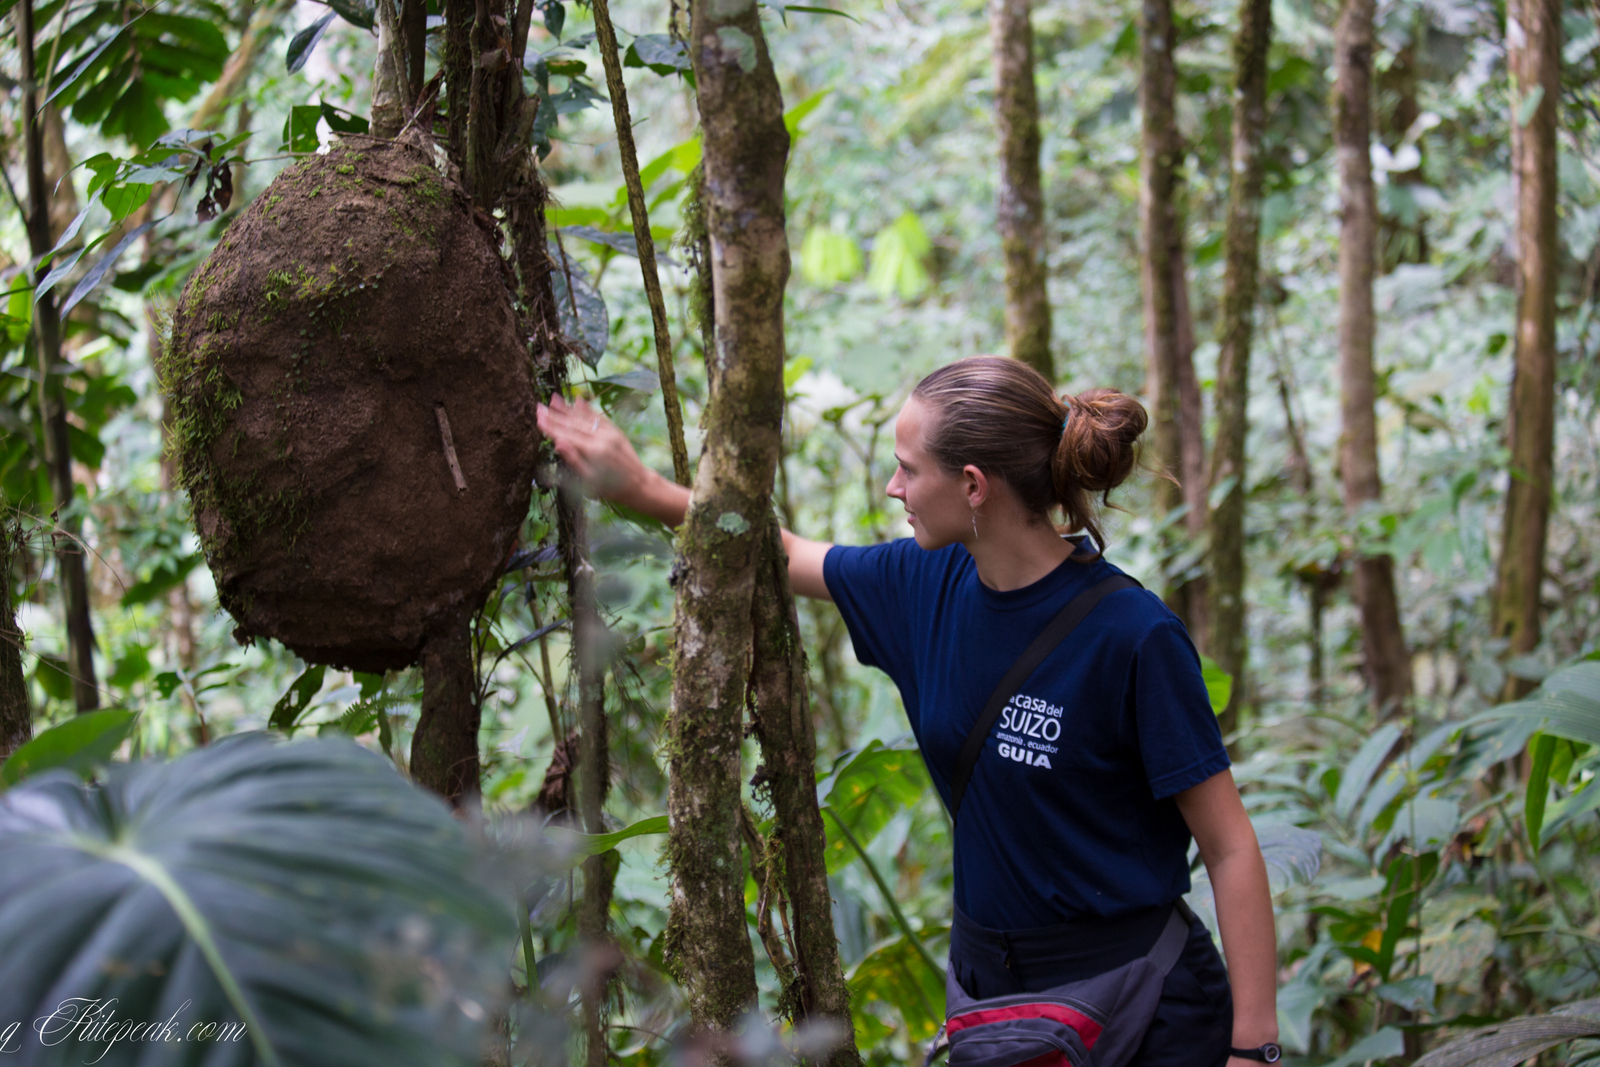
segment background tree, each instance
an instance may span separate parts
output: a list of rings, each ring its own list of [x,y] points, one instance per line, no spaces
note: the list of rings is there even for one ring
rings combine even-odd
[[[1246,689],[1245,572],[1245,507],[1249,475],[1246,452],[1251,355],[1258,289],[1261,195],[1265,162],[1262,143],[1267,117],[1267,85],[1272,28],[1271,0],[1251,0],[1239,8],[1239,25],[1234,37],[1229,197],[1224,247],[1226,266],[1220,319],[1216,402],[1217,424],[1209,480],[1210,494],[1222,494],[1210,513],[1209,652],[1236,681],[1220,721],[1225,735],[1235,729]]]
[[[1554,409],[1556,377],[1556,304],[1559,281],[1557,217],[1557,119],[1561,90],[1561,7],[1550,0],[1516,0],[1507,7],[1507,56],[1514,89],[1511,100],[1514,129],[1512,163],[1516,193],[1517,281],[1518,298],[1514,339],[1514,368],[1506,429],[1510,466],[1493,609],[1495,634],[1508,640],[1511,655],[1530,653],[1541,641],[1542,591],[1553,488]],[[1509,695],[1516,695],[1532,686],[1514,676],[1508,683]]]
[[[1171,0],[1141,0],[1139,27],[1141,143],[1140,156],[1140,246],[1147,366],[1146,389],[1152,408],[1151,452],[1168,477],[1157,495],[1162,510],[1170,512],[1185,507],[1182,530],[1191,538],[1203,533],[1206,524],[1201,399],[1193,364],[1194,332],[1189,304],[1182,205],[1184,146],[1175,111],[1176,73],[1174,58],[1176,31]],[[1166,600],[1191,630],[1201,648],[1207,648],[1204,591],[1193,552],[1175,547],[1168,567]]]
[[[1337,148],[1341,211],[1339,251],[1339,373],[1342,420],[1339,465],[1347,514],[1360,523],[1365,509],[1381,499],[1375,402],[1373,277],[1376,263],[1377,210],[1370,155],[1374,3],[1370,0],[1343,0],[1335,33],[1334,131]],[[1411,690],[1411,669],[1403,634],[1391,555],[1368,549],[1370,529],[1355,533],[1354,591],[1362,622],[1362,647],[1372,702],[1385,715],[1394,715]]]
[[[990,39],[994,56],[995,114],[999,143],[999,179],[997,213],[1005,267],[1005,307],[1006,343],[1011,356],[1029,364],[1051,381],[1056,380],[1051,345],[1051,315],[1047,285],[1048,250],[1040,167],[1041,145],[1037,89],[1035,84],[1030,0],[989,0]]]

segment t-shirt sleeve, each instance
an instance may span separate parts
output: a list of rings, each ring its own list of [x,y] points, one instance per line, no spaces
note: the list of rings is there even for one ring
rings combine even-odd
[[[882,669],[897,681],[906,676],[911,660],[910,623],[916,613],[909,599],[914,596],[913,566],[902,542],[895,541],[869,546],[832,546],[824,558],[824,581],[845,622],[859,662]]]
[[[1170,617],[1154,626],[1138,644],[1133,660],[1134,710],[1138,742],[1149,786],[1157,800],[1167,798],[1198,784],[1229,767],[1230,763],[1204,682],[1198,654],[1180,622]]]

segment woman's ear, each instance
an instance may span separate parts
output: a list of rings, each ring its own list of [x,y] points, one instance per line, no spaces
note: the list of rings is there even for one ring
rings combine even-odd
[[[963,489],[970,508],[975,510],[981,507],[990,497],[990,484],[986,475],[977,467],[969,464],[962,469]]]

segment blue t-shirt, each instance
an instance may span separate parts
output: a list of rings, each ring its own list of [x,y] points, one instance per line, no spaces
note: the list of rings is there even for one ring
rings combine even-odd
[[[1014,931],[1092,916],[1111,917],[1170,903],[1189,890],[1188,829],[1172,797],[1230,766],[1205,688],[1198,656],[1182,624],[1155,595],[1140,588],[1111,592],[1021,687],[990,734],[972,773],[956,826],[954,854],[955,903],[968,917],[988,928]],[[909,538],[867,547],[834,546],[825,557],[824,579],[847,625],[859,661],[884,670],[896,683],[935,786],[948,807],[954,763],[985,702],[1022,651],[1074,595],[1120,570],[1104,560],[1069,559],[1049,575],[1025,588],[998,593],[980,582],[972,556],[960,544],[929,552]]]

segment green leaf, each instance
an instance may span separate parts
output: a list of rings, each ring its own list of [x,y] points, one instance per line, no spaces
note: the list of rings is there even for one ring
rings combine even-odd
[[[898,812],[916,803],[932,788],[918,750],[914,747],[888,747],[875,738],[860,750],[842,756],[834,771],[823,778],[819,785],[819,803],[830,807],[864,848],[868,846]],[[833,875],[856,859],[856,853],[830,821],[825,855],[828,872]]]
[[[151,667],[146,649],[139,645],[131,645],[124,650],[123,655],[115,661],[114,668],[107,678],[109,684],[126,689],[149,674]]]
[[[149,576],[134,583],[123,594],[120,601],[122,606],[127,607],[156,600],[183,582],[204,558],[201,553],[195,553],[178,559],[166,561],[154,569]]]
[[[323,100],[320,104],[322,122],[326,122],[330,129],[338,133],[367,134],[370,129],[369,119],[341,110]]]
[[[318,105],[296,105],[290,109],[290,115],[286,121],[283,134],[286,147],[292,152],[299,153],[315,152],[320,144],[317,126],[322,117],[322,108]]]
[[[1404,1034],[1398,1027],[1386,1026],[1358,1042],[1342,1055],[1324,1067],[1355,1067],[1360,1064],[1393,1058],[1404,1054]]]
[[[789,4],[785,6],[787,11],[796,11],[821,15],[832,15],[845,18],[860,25],[860,21],[846,12],[830,8],[815,6]]]
[[[71,700],[73,696],[73,684],[67,661],[63,658],[41,653],[33,673],[35,679],[50,698],[61,700]]]
[[[1378,728],[1361,746],[1347,764],[1340,781],[1334,804],[1337,815],[1342,819],[1348,818],[1390,751],[1401,737],[1402,731],[1398,724],[1390,723]]]
[[[915,1043],[930,1040],[944,1022],[945,988],[940,976],[924,965],[916,948],[909,938],[900,936],[881,943],[852,968],[847,978],[852,1014],[858,1017],[870,1015],[870,1006],[877,1004],[893,1007],[903,1021],[906,1037]],[[920,932],[925,941],[945,932],[942,928],[924,928]]]
[[[328,6],[348,23],[369,31],[376,27],[375,4],[370,0],[327,0]]]
[[[111,34],[87,55],[73,70],[67,77],[59,81],[40,107],[47,106],[69,88],[76,84],[92,64],[116,41],[123,31],[133,25],[141,15],[116,27]]]
[[[559,0],[545,0],[540,4],[545,25],[547,29],[558,42],[561,40],[561,33],[565,19],[565,7]]]
[[[1233,687],[1233,678],[1213,660],[1202,654],[1201,661],[1203,678],[1211,708],[1215,714],[1220,715],[1227,707],[1231,698]]]
[[[624,66],[638,68],[647,68],[662,76],[691,70],[692,65],[683,44],[666,34],[647,34],[635,37],[626,52],[624,59]]]
[[[1535,851],[1539,849],[1541,842],[1540,837],[1549,790],[1549,769],[1555,753],[1558,738],[1542,733],[1535,735],[1529,744],[1531,766],[1526,787],[1524,814],[1524,822],[1529,839]]]
[[[85,776],[96,767],[107,762],[128,735],[136,718],[135,713],[119,709],[107,709],[76,715],[62,723],[43,732],[16,750],[0,769],[0,783],[10,787],[25,778],[52,769],[68,770]]]
[[[125,235],[111,251],[104,256],[84,275],[60,309],[60,314],[64,316],[95,289],[130,246],[156,225],[161,219],[149,219]]]
[[[1512,1067],[1533,1059],[1546,1050],[1569,1041],[1600,1036],[1600,1003],[1592,1000],[1574,1004],[1549,1015],[1538,1015],[1505,1021],[1469,1031],[1430,1051],[1416,1061],[1414,1067]]]
[[[326,668],[320,664],[313,664],[306,668],[275,705],[269,720],[269,728],[279,730],[291,735],[296,727],[299,718],[322,687]]]
[[[230,1050],[199,1045],[182,1062],[232,1062],[316,1067],[381,1062],[394,1067],[462,1067],[477,1063],[497,1013],[516,924],[506,902],[480,887],[465,834],[439,799],[409,785],[385,759],[348,741],[276,742],[257,734],[229,737],[170,762],[114,765],[101,785],[84,785],[59,776],[24,782],[0,798],[0,1018],[39,1019],[55,1008],[62,982],[77,996],[149,1008],[149,1020],[175,1015],[180,1036],[199,1023],[228,1024],[238,1040]],[[23,1045],[23,1059],[80,1062],[105,1054],[106,1044],[82,1028],[47,1050]]]
[[[906,211],[893,223],[879,232],[874,240],[871,267],[866,281],[883,298],[898,294],[902,300],[910,300],[921,294],[932,282],[922,262],[933,247],[917,216]]]
[[[319,41],[336,15],[337,11],[330,11],[314,23],[297,33],[289,42],[285,57],[286,71],[291,74],[298,72],[305,64]]]
[[[1420,975],[1406,979],[1379,985],[1372,991],[1376,996],[1409,1011],[1416,1012],[1431,1011],[1435,1008],[1436,990],[1435,981],[1431,975]]]
[[[147,202],[155,186],[145,183],[127,183],[125,184],[113,184],[105,188],[100,200],[111,214],[113,225],[122,221]]]
[[[587,271],[552,242],[550,251],[557,265],[551,276],[562,333],[575,344],[577,354],[593,370],[609,344],[610,329],[609,315],[605,302],[593,284]],[[569,275],[571,283],[570,293],[568,286]]]
[[[584,858],[610,851],[622,842],[638,836],[664,834],[669,831],[669,819],[665,814],[641,820],[621,830],[603,834],[586,834],[565,827],[551,826],[545,828],[544,835],[573,857],[574,864]]]
[[[800,256],[801,273],[807,282],[818,287],[826,287],[850,281],[860,274],[864,266],[864,258],[859,245],[849,234],[837,232],[826,226],[817,226],[808,231],[801,243]]]
[[[791,147],[794,139],[798,138],[800,132],[799,127],[801,122],[818,107],[832,90],[828,89],[822,89],[805,98],[784,114],[784,122],[791,139]]]

